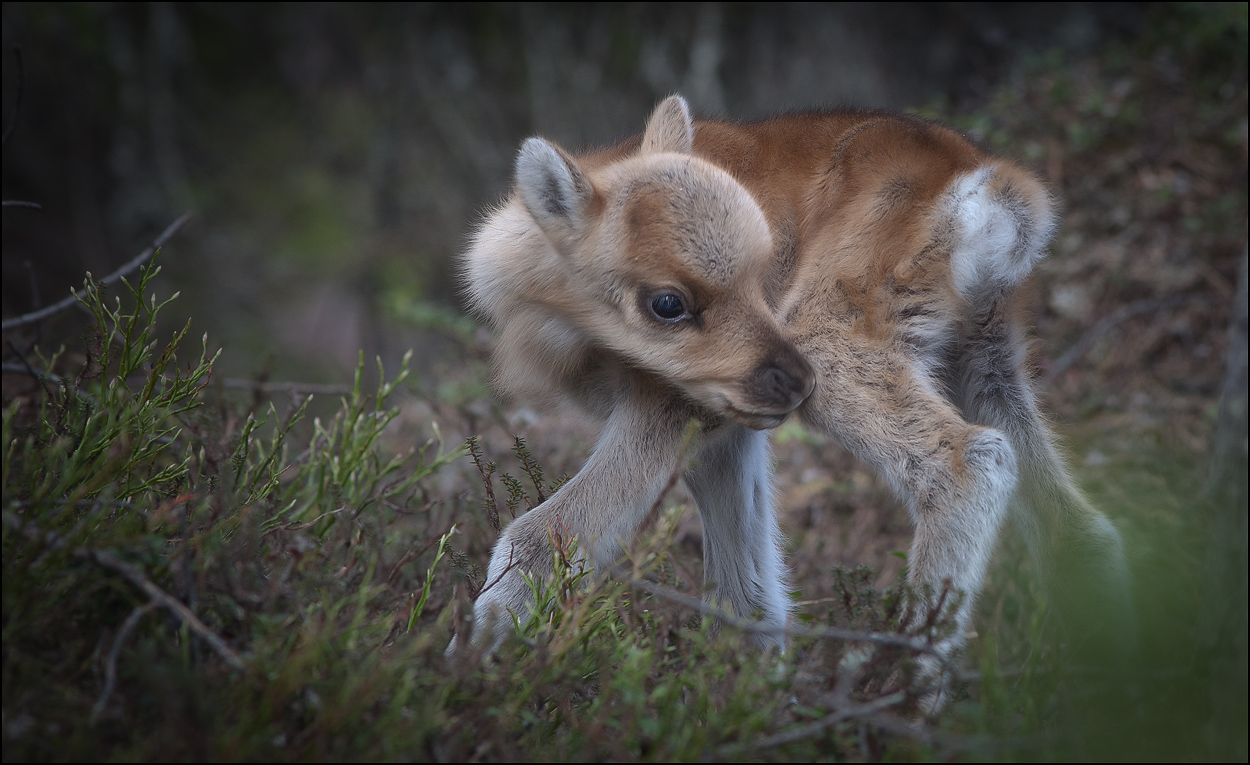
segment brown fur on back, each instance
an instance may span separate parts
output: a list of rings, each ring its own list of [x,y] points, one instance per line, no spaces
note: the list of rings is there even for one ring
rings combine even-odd
[[[750,123],[695,121],[693,153],[724,170],[745,187],[765,215],[773,241],[773,255],[762,278],[764,297],[784,323],[796,305],[835,299],[859,332],[887,344],[901,339],[921,345],[942,342],[932,327],[912,327],[936,316],[947,331],[955,318],[969,315],[968,301],[951,284],[949,223],[933,210],[954,177],[989,163],[1014,180],[1036,207],[1049,207],[1047,191],[1028,174],[981,151],[951,129],[917,117],[884,111],[850,109],[792,114]],[[541,326],[550,317],[505,331],[498,353],[501,386],[524,398],[550,401],[556,390],[600,410],[579,380],[597,379],[618,360],[596,346],[560,342],[564,337]],[[640,134],[613,146],[575,156],[591,176],[638,153],[643,138]],[[668,223],[642,199],[633,210],[638,253],[659,253],[663,248],[650,246]],[[534,279],[526,296],[535,305],[566,298],[547,279]],[[545,360],[537,368],[517,361],[520,356]],[[543,345],[547,337],[557,338],[552,347]]]

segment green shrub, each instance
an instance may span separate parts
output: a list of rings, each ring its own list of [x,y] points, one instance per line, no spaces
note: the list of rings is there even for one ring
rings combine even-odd
[[[112,301],[90,277],[79,295],[94,319],[84,352],[38,359],[33,393],[7,392],[4,412],[3,649],[6,759],[672,759],[833,756],[862,748],[862,701],[879,702],[863,715],[905,711],[914,700],[885,686],[901,655],[884,650],[853,683],[837,682],[843,642],[800,636],[786,658],[740,649],[741,632],[716,629],[695,598],[678,593],[668,550],[681,507],[671,509],[614,580],[597,576],[580,562],[575,539],[554,539],[555,576],[530,582],[536,607],[518,618],[516,636],[491,657],[472,647],[450,658],[443,655],[453,629],[466,629],[470,597],[487,584],[461,547],[489,548],[473,534],[498,532],[492,474],[473,444],[448,450],[438,441],[388,457],[379,438],[400,411],[387,403],[408,376],[407,363],[371,395],[362,391],[362,363],[335,417],[303,422],[310,400],[248,411],[216,384],[206,337],[189,363],[180,359],[190,322],[163,344],[156,340],[155,320],[171,304],[150,294],[157,268],[150,265]],[[428,479],[473,447],[482,472],[490,522],[482,525],[477,502],[431,498]],[[810,626],[843,623],[866,629],[889,627],[894,600],[882,605],[862,574],[846,578],[842,616],[806,617]],[[555,491],[519,437],[514,446],[524,477],[501,474],[510,512],[524,511]]]

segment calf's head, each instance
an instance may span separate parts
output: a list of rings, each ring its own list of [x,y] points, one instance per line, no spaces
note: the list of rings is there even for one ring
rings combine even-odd
[[[685,101],[675,95],[660,104],[650,119],[638,155],[588,170],[555,145],[535,137],[524,142],[516,166],[517,186],[522,202],[559,257],[561,278],[546,282],[531,298],[582,332],[592,342],[667,380],[703,406],[752,428],[775,427],[808,396],[815,384],[811,366],[785,337],[764,296],[762,283],[772,255],[772,241],[765,216],[750,194],[728,173],[692,154],[693,127]]]

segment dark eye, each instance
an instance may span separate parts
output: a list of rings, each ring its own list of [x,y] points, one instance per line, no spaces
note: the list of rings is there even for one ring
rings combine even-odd
[[[685,307],[681,299],[678,295],[670,293],[664,293],[654,297],[651,302],[651,309],[658,318],[665,320],[674,320],[679,318],[685,314]]]

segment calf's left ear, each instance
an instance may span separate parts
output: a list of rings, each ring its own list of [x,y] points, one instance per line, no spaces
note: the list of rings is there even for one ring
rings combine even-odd
[[[578,241],[586,229],[595,195],[594,187],[576,161],[556,146],[540,138],[529,138],[524,142],[516,161],[516,183],[524,204],[545,234],[562,251]]]
[[[687,154],[691,153],[693,144],[693,125],[688,104],[681,95],[674,95],[667,98],[656,107],[648,121],[642,143],[642,154],[667,152]]]

